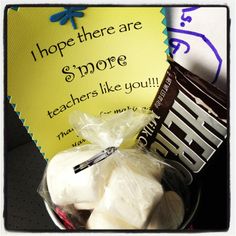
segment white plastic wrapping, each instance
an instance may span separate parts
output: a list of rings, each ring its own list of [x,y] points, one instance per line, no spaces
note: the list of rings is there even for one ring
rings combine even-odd
[[[140,110],[136,112],[128,111],[115,115],[102,118],[95,117],[78,111],[73,114],[70,120],[76,132],[88,140],[92,144],[88,144],[61,152],[54,156],[52,160],[48,163],[39,191],[41,195],[53,209],[60,209],[64,214],[64,223],[69,222],[72,229],[80,228],[109,230],[128,229],[138,230],[139,229],[177,229],[181,224],[184,218],[185,213],[184,196],[184,186],[180,187],[183,183],[178,174],[175,175],[175,169],[167,164],[159,157],[143,151],[134,146],[124,149],[121,147],[128,141],[134,139],[139,130],[147,124],[155,116],[150,112],[144,112]],[[175,180],[173,185],[173,181],[166,178],[171,175]]]

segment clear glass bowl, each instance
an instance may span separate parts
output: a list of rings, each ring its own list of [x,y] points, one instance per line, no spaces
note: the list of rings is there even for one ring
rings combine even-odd
[[[188,228],[194,216],[199,204],[201,194],[201,190],[199,186],[197,185],[191,188],[184,183],[184,178],[180,171],[179,171],[174,167],[167,165],[163,174],[162,181],[161,181],[164,191],[175,191],[182,199],[184,204],[185,212],[184,218],[182,222],[176,230],[183,230]],[[59,229],[64,230],[68,229],[67,224],[66,222],[68,222],[68,218],[63,218],[63,214],[56,214],[54,210],[52,210],[51,206],[50,208],[47,202],[45,202],[45,205],[50,217],[54,223]],[[86,229],[84,222],[86,222],[87,218],[83,219],[83,223],[81,223],[81,227],[77,228],[80,230],[83,229],[87,230]],[[74,229],[70,228],[70,224],[69,229]],[[170,229],[166,229],[164,230],[168,230]]]

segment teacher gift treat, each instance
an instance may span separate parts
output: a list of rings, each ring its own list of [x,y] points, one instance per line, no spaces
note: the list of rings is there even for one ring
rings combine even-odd
[[[183,176],[173,167],[166,163],[158,156],[154,156],[130,144],[141,128],[143,127],[154,118],[154,114],[150,112],[146,112],[139,110],[135,112],[128,111],[115,115],[111,115],[100,118],[84,113],[78,111],[73,113],[70,120],[76,132],[91,143],[61,152],[55,155],[48,163],[43,179],[39,188],[39,192],[50,207],[57,213],[63,211],[66,216],[64,223],[65,227],[69,229],[95,229],[110,230],[131,229],[135,230],[142,229],[176,229],[180,227],[185,216],[185,210],[188,204],[188,190],[183,181]]]
[[[227,153],[225,150],[225,156],[218,156],[217,153],[227,138],[227,96],[211,84],[195,75],[172,60],[169,60],[170,66],[159,89],[151,107],[156,116],[140,133],[138,139],[140,145],[154,152],[159,154],[166,159],[170,163],[178,168],[184,174],[186,183],[190,185],[200,178],[203,174],[207,174],[206,170],[209,164],[215,161],[213,160],[221,157],[221,162],[227,162]]]

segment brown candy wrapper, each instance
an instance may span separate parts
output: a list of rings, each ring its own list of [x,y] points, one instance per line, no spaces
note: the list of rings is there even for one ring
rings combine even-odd
[[[156,116],[140,133],[138,139],[138,143],[147,149],[160,154],[183,173],[186,182],[189,186],[198,179],[212,160],[214,159],[217,152],[227,138],[227,96],[221,91],[216,88],[211,84],[195,75],[170,59],[169,61],[170,65],[166,73],[163,81],[151,107]],[[224,157],[221,157],[222,161],[224,161]]]

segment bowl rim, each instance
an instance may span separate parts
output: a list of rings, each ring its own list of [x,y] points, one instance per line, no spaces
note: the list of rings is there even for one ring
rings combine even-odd
[[[46,201],[44,201],[45,206],[48,213],[54,224],[61,230],[66,230],[65,226],[61,223],[58,217],[55,212],[51,209]]]
[[[179,228],[179,230],[183,230],[186,229],[186,228],[189,224],[193,218],[194,217],[199,205],[201,197],[202,190],[200,186],[198,186],[197,194],[195,202],[193,209],[192,209],[190,214],[186,220],[182,222],[182,223]]]

